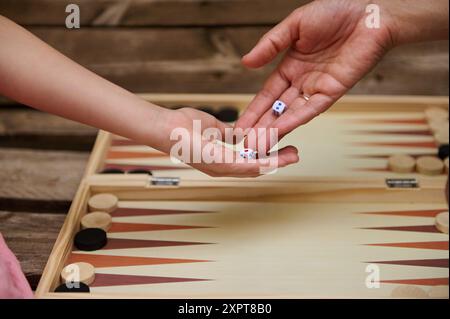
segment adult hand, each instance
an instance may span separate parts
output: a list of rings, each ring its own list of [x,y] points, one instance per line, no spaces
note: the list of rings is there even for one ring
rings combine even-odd
[[[219,121],[213,116],[204,112],[191,108],[184,108],[174,111],[170,111],[165,122],[169,125],[164,129],[166,137],[172,136],[170,141],[167,137],[165,142],[160,149],[182,160],[187,164],[211,176],[218,177],[256,177],[270,172],[276,169],[298,162],[298,152],[296,148],[292,146],[286,147],[276,152],[255,160],[250,160],[242,159],[236,151],[229,147],[225,147],[223,143],[217,141],[224,141],[231,145],[233,141],[233,130],[230,126]],[[183,154],[179,154],[181,149]]]
[[[265,83],[262,89],[255,97],[237,122],[235,127],[243,129],[254,128],[277,128],[279,139],[300,125],[306,123],[326,110],[373,68],[394,43],[390,27],[390,17],[382,11],[380,28],[368,28],[366,24],[368,0],[318,0],[296,10],[282,22],[262,37],[255,47],[242,60],[243,64],[251,68],[259,68],[270,62],[279,54],[287,49],[285,56]],[[282,100],[287,106],[287,110],[279,117],[273,115],[271,107],[276,100]],[[274,145],[266,133],[266,145]],[[251,143],[249,147],[256,148]]]

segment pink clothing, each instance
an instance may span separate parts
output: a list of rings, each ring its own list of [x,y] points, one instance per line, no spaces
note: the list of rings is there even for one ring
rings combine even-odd
[[[14,299],[25,298],[29,299],[34,297],[33,293],[21,269],[20,263],[15,256],[10,250],[7,246],[0,232],[0,299]]]

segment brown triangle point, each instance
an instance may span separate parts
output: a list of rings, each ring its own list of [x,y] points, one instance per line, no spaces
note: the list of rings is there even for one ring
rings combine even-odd
[[[413,125],[422,124],[426,124],[428,123],[426,119],[424,118],[418,118],[416,119],[364,119],[357,119],[353,120],[353,122],[360,123],[364,123],[383,124],[409,124]]]
[[[393,154],[352,154],[348,155],[349,158],[368,159],[388,159]],[[411,154],[407,154],[410,156],[414,158],[417,158],[423,156],[434,156],[436,155],[435,152],[431,152],[429,153]]]
[[[165,258],[145,257],[123,256],[100,255],[98,254],[89,254],[71,253],[68,259],[67,264],[79,262],[86,262],[93,265],[96,268],[119,267],[133,266],[154,265],[167,264],[186,263],[209,262],[209,260],[180,259],[176,258]]]
[[[399,265],[412,266],[431,267],[444,268],[448,268],[449,264],[449,259],[428,259],[410,260],[406,260],[384,261],[373,261],[367,262],[365,263],[384,264]]]
[[[407,248],[425,249],[440,250],[448,250],[449,248],[449,242],[447,241],[432,241],[430,242],[414,242],[392,243],[383,243],[371,244],[367,244],[365,245],[372,246],[382,246],[386,247]]]
[[[398,141],[400,142],[361,142],[353,143],[356,145],[361,146],[365,146],[386,147],[397,147],[416,148],[433,148],[433,149],[437,147],[436,143],[433,141],[411,142],[403,142]]]
[[[424,129],[420,130],[352,130],[348,132],[351,134],[357,134],[376,135],[412,135],[427,136],[431,136],[432,134],[433,133],[429,130]]]
[[[110,233],[129,232],[152,231],[176,230],[196,229],[205,228],[212,228],[205,226],[193,226],[175,225],[153,224],[131,223],[113,223],[108,231]]]
[[[423,278],[419,279],[411,279],[391,280],[382,280],[379,282],[384,283],[402,284],[409,285],[417,285],[432,286],[449,285],[449,278]]]
[[[373,230],[377,230],[398,231],[402,231],[419,232],[436,233],[441,232],[433,225],[417,225],[413,226],[401,226],[381,227],[375,227],[361,228],[362,229]]]
[[[392,211],[369,212],[364,212],[359,214],[388,215],[398,216],[417,217],[433,217],[433,218],[438,214],[444,211],[448,211],[448,209],[444,208],[441,209],[423,210]]]
[[[120,207],[111,213],[111,217],[121,217],[142,216],[161,215],[184,214],[191,214],[208,213],[212,213],[212,211],[198,211],[178,210],[158,209],[136,208],[130,208]]]
[[[133,275],[111,274],[107,274],[99,273],[95,275],[95,281],[89,286],[94,287],[121,286],[126,285],[138,285],[155,284],[176,283],[185,282],[206,281],[210,281],[210,279],[187,278],[169,277],[149,276]]]
[[[213,244],[211,243],[193,242],[175,241],[153,240],[140,240],[136,239],[116,238],[108,238],[108,242],[101,250],[123,249],[146,248],[160,247],[181,246],[194,245],[198,245]]]

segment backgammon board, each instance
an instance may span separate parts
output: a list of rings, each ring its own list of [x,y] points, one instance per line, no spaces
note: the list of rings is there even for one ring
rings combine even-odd
[[[152,298],[220,298],[224,297],[271,298],[379,298],[400,297],[401,287],[418,288],[418,297],[448,297],[448,235],[435,228],[435,216],[448,210],[445,193],[446,173],[429,176],[415,172],[404,174],[393,172],[386,168],[389,156],[400,153],[417,157],[425,155],[436,156],[438,145],[424,112],[432,106],[448,110],[448,98],[414,97],[346,97],[325,114],[295,131],[281,142],[299,146],[301,162],[258,179],[211,178],[151,148],[105,132],[100,132],[84,177],[48,262],[36,293],[38,297],[61,298],[135,297]],[[110,193],[118,198],[118,206],[111,212],[112,224],[107,232],[108,242],[104,248],[94,251],[82,251],[73,246],[74,237],[80,228],[80,221],[88,212],[88,201],[93,195]],[[240,95],[145,95],[150,101],[169,107],[184,105],[218,110],[222,107],[244,109],[251,97]],[[88,293],[58,293],[53,291],[60,283],[60,274],[65,265],[84,261],[95,267],[95,278]]]

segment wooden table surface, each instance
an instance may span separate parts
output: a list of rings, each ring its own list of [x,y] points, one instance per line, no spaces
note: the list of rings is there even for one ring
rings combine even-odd
[[[92,128],[23,107],[8,108],[4,107],[0,111],[0,231],[5,238],[7,243],[21,262],[24,271],[33,287],[37,284],[39,278],[77,188],[98,130]]]
[[[78,62],[104,77],[136,93],[251,93],[257,91],[275,64],[259,70],[247,70],[241,66],[240,59],[266,31],[295,8],[309,1],[279,0],[213,0],[155,2],[151,1],[130,2],[129,8],[122,8],[113,0],[79,0],[81,12],[81,29],[69,30],[64,27],[65,14],[65,2],[53,0],[1,0],[0,14],[20,23],[39,37]],[[18,257],[31,284],[35,287],[77,188],[96,134],[94,129],[20,106],[2,104],[0,108],[0,230],[10,247]],[[374,70],[352,89],[351,93],[366,94],[403,94],[448,95],[448,40],[429,43],[407,45],[392,50]]]

